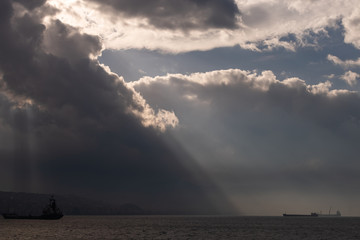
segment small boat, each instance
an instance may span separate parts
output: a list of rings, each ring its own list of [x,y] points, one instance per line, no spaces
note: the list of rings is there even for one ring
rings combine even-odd
[[[3,213],[2,216],[6,219],[36,219],[51,220],[55,220],[59,219],[63,217],[63,215],[60,209],[57,207],[56,202],[53,196],[51,196],[49,200],[49,204],[44,208],[42,214],[37,216],[32,216],[31,214],[27,215],[20,215],[12,213]]]

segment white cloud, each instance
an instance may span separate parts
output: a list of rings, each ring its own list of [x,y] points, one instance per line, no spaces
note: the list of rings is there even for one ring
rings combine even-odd
[[[342,60],[336,56],[329,54],[327,57],[327,59],[333,63],[333,64],[338,65],[346,69],[349,68],[356,67],[360,67],[360,58],[359,58],[356,60]]]
[[[337,93],[346,94],[351,94],[351,91],[340,89],[342,90],[337,89],[331,90],[332,82],[328,81],[314,85],[307,85],[305,81],[296,77],[284,79],[283,81],[278,80],[273,72],[268,70],[264,71],[259,74],[255,71],[246,71],[238,69],[231,69],[227,70],[220,70],[202,73],[195,73],[190,75],[176,74],[169,74],[166,76],[159,76],[154,78],[150,77],[145,77],[133,82],[127,84],[136,89],[142,86],[159,85],[157,84],[166,85],[171,84],[180,85],[188,87],[195,85],[199,85],[204,87],[213,86],[229,86],[237,87],[242,86],[259,91],[266,92],[273,86],[277,84],[289,88],[298,88],[314,95],[324,95],[330,97],[336,96]],[[198,99],[197,93],[192,92],[190,93],[186,91],[184,98],[191,99]]]
[[[356,1],[352,4],[354,4],[354,9],[351,14],[343,19],[343,24],[345,28],[345,37],[344,41],[347,43],[352,43],[355,47],[360,48],[360,10],[358,6],[359,2]]]
[[[152,127],[158,129],[163,132],[167,129],[172,127],[173,128],[179,125],[179,121],[177,117],[174,112],[175,111],[168,111],[163,109],[159,109],[156,111],[152,108],[150,106],[145,100],[138,92],[134,91],[134,101],[139,104],[142,108],[143,109],[132,108],[130,109],[132,113],[136,115],[141,120],[142,124],[146,127]]]
[[[333,79],[337,76],[334,74],[330,74],[328,75],[324,75],[324,77],[329,79]]]
[[[341,76],[341,80],[342,78],[348,85],[353,86],[357,84],[357,79],[360,78],[360,74],[356,73],[357,72],[348,71],[344,73],[345,74]]]
[[[126,90],[132,93],[132,99],[136,105],[135,106],[129,106],[127,111],[133,114],[138,117],[142,124],[146,127],[151,127],[159,130],[163,132],[170,128],[174,128],[178,126],[179,121],[174,111],[170,111],[163,109],[158,109],[155,111],[138,92],[134,90],[133,85],[124,81],[123,77],[119,76],[111,71],[109,67],[102,64],[100,66],[110,75],[114,77],[119,82],[127,87]]]
[[[304,80],[294,77],[292,78],[288,78],[282,81],[283,84],[291,88],[302,88],[306,87],[306,84]]]
[[[330,81],[325,81],[327,82],[317,84],[315,85],[307,86],[308,91],[309,91],[314,94],[329,94],[330,90],[330,89],[332,85]]]

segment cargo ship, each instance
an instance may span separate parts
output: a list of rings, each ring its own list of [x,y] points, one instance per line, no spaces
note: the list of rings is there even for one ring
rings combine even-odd
[[[335,214],[331,214],[331,206],[328,213],[329,214],[322,214],[321,210],[320,213],[313,212],[310,214],[288,214],[284,213],[283,216],[286,217],[341,217],[341,213],[338,209],[337,212]]]
[[[37,216],[32,216],[31,214],[27,215],[20,215],[13,213],[3,213],[2,216],[6,219],[32,219],[55,220],[59,219],[63,217],[63,215],[60,209],[57,207],[56,202],[53,196],[51,196],[49,200],[49,204],[44,208],[42,214]]]
[[[286,217],[317,217],[319,216],[318,213],[312,212],[314,213],[308,214],[288,214],[284,213],[283,216]]]

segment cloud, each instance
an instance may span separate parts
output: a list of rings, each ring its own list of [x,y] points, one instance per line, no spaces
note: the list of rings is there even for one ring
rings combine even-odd
[[[179,128],[169,131],[214,179],[238,206],[250,212],[257,211],[259,205],[245,199],[254,199],[261,202],[261,206],[272,206],[277,212],[281,212],[292,194],[314,200],[312,204],[321,206],[328,196],[341,196],[347,199],[358,199],[356,184],[360,179],[356,174],[360,167],[357,160],[359,151],[356,144],[360,139],[360,130],[359,93],[346,90],[332,88],[332,83],[328,81],[314,85],[308,85],[304,80],[297,78],[289,78],[281,81],[270,71],[261,72],[230,69],[187,75],[173,74],[151,78],[145,77],[131,84],[154,107],[174,109],[179,119]],[[271,201],[275,198],[277,204]]]
[[[257,51],[269,51],[279,47],[295,52],[297,47],[317,46],[317,36],[325,37],[329,28],[343,27],[345,40],[357,47],[357,8],[352,1],[333,1],[331,5],[326,1],[214,1],[117,1],[78,0],[68,1],[15,1],[5,0],[0,3],[0,129],[0,188],[20,191],[45,191],[80,192],[88,195],[113,197],[116,201],[133,201],[146,207],[176,209],[233,210],[227,196],[240,208],[257,209],[259,205],[245,199],[258,199],[271,200],[275,193],[286,197],[288,192],[324,200],[325,196],[341,196],[358,200],[357,187],[359,181],[358,144],[360,137],[359,92],[334,88],[330,80],[311,85],[296,76],[280,81],[272,71],[257,72],[232,69],[186,75],[178,74],[144,78],[129,84],[95,60],[104,48],[124,49],[133,48],[159,49],[173,53],[210,49],[215,47],[239,45]],[[330,54],[328,60],[345,68],[358,67],[357,60],[342,60]],[[353,83],[354,74],[349,72],[343,76]],[[287,204],[290,199],[284,198],[277,203]]]
[[[60,21],[56,20],[49,25],[44,33],[43,44],[44,50],[48,53],[59,57],[64,58],[68,61],[77,61],[80,59],[92,57],[97,57],[100,53],[102,49],[102,44],[99,38],[86,34],[81,34],[78,29],[64,24]],[[67,48],[62,47],[65,45]]]
[[[353,86],[357,84],[357,79],[360,78],[360,74],[350,71],[346,71],[348,72],[345,72],[345,74],[341,76],[341,80],[342,78],[348,85]]]
[[[194,29],[223,28],[228,28],[230,29],[237,28],[237,18],[240,13],[238,8],[233,0],[205,0],[201,1],[191,0],[180,1],[172,0],[164,1],[158,0],[154,1],[138,0],[123,0],[117,1],[111,0],[105,1],[93,0],[89,0],[89,2],[96,2],[103,13],[105,11],[116,16],[132,18],[138,18],[145,19],[146,23],[157,28],[176,30],[178,29],[186,31]]]
[[[239,45],[244,48],[260,51],[278,48],[283,48],[293,51],[297,48],[307,46],[318,47],[316,38],[326,36],[328,28],[338,28],[341,20],[349,18],[356,9],[351,1],[333,1],[330,7],[326,0],[305,2],[299,1],[290,2],[281,0],[273,1],[220,1],[214,0],[198,1],[192,0],[180,1],[115,1],[79,0],[68,2],[49,0],[50,4],[62,10],[55,16],[63,22],[81,28],[84,33],[97,34],[104,40],[105,48],[122,49],[132,48],[158,50],[175,53],[199,50],[207,50],[219,47]],[[346,34],[353,32],[345,25]],[[292,40],[286,39],[289,35],[295,36]]]
[[[359,58],[356,60],[346,60],[344,61],[337,57],[333,55],[329,54],[327,57],[327,59],[333,63],[333,64],[338,65],[346,69],[350,68],[359,67],[360,65],[360,58]]]
[[[35,8],[42,6],[47,1],[45,0],[15,0],[14,2],[22,3],[20,4],[22,5],[27,8],[27,9],[32,10]]]
[[[0,1],[0,30],[2,34],[0,41],[0,187],[4,190],[17,191],[49,192],[85,194],[98,198],[124,202],[132,202],[140,204],[145,208],[159,209],[213,211],[231,209],[231,205],[206,175],[197,166],[180,146],[170,139],[165,143],[162,136],[167,128],[177,126],[178,120],[174,112],[161,109],[152,109],[146,101],[117,75],[111,72],[94,58],[99,54],[103,46],[100,37],[84,33],[75,27],[51,18],[57,10],[47,4],[28,2],[23,6],[21,1],[17,4],[10,0]]]
[[[360,49],[360,19],[359,15],[360,13],[360,9],[358,8],[354,8],[354,10],[348,16],[344,17],[343,22],[343,24],[345,28],[345,32],[344,37],[345,37],[344,42],[347,43],[353,44],[356,48]]]

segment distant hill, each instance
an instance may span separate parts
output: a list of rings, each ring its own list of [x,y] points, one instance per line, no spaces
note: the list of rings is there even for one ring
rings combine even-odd
[[[73,195],[55,195],[55,198],[59,207],[65,215],[128,215],[143,214],[146,212],[139,207],[133,204],[121,204],[117,205],[89,199]],[[43,208],[48,202],[50,194],[42,194],[14,192],[0,192],[0,213],[6,213],[29,214],[36,215],[41,214]]]

